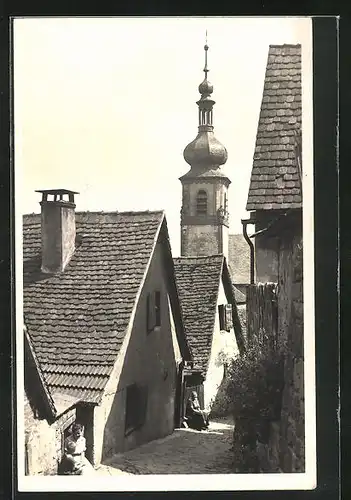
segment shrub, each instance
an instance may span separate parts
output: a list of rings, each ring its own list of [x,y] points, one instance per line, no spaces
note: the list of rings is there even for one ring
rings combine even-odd
[[[255,336],[243,355],[234,359],[231,364],[228,371],[228,377],[229,381],[227,387],[228,397],[231,402],[231,407],[235,420],[241,419],[258,420],[279,418],[282,392],[283,386],[283,354],[273,351],[268,345],[267,338],[260,342]]]
[[[273,350],[267,338],[263,338],[261,342],[255,336],[251,341],[244,354],[234,359],[231,363],[228,370],[227,396],[230,401],[230,406],[235,422],[235,426],[233,438],[233,465],[236,472],[254,473],[259,472],[259,463],[257,441],[267,444],[269,439],[270,421],[280,418],[283,384],[284,384],[283,371],[284,362],[283,349],[279,352]]]

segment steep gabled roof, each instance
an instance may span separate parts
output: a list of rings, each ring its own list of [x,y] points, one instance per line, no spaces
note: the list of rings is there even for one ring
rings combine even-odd
[[[237,305],[241,304],[245,304],[246,302],[246,298],[245,294],[236,287],[233,281],[233,287],[236,303]]]
[[[250,248],[247,242],[242,234],[229,234],[228,239],[228,265],[231,272],[232,277],[234,284],[248,284],[250,281]]]
[[[301,93],[301,45],[270,45],[269,50],[260,115],[258,126],[251,179],[246,210],[292,209],[301,208],[302,202],[301,173],[298,159],[301,151],[301,120],[302,114]]]
[[[240,324],[237,313],[234,292],[225,259],[222,254],[198,257],[180,257],[174,259],[177,286],[181,305],[186,336],[192,352],[195,367],[199,367],[202,371],[206,373],[210,355],[216,314],[220,281],[223,277],[226,295],[230,297],[234,312],[235,331],[237,338],[241,336]],[[242,347],[239,339],[239,349]]]
[[[164,218],[164,212],[86,213],[76,213],[77,241],[74,255],[63,273],[50,275],[41,273],[41,226],[40,215],[25,215],[23,221],[24,257],[24,318],[33,347],[51,395],[62,394],[88,402],[98,402],[115,362],[131,319],[131,314],[145,277]]]
[[[24,357],[25,379],[25,405],[41,418],[45,418],[50,422],[54,421],[57,415],[57,409],[54,402],[47,385],[36,356],[29,336],[26,327],[24,327]]]

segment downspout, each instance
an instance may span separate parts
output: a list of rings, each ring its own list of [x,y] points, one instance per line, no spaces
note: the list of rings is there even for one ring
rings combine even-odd
[[[247,225],[251,224],[255,224],[255,220],[252,218],[248,219],[242,219],[241,222],[243,226],[243,235],[250,248],[250,284],[254,284],[255,279],[254,278],[255,275],[254,270],[254,245],[247,233]]]

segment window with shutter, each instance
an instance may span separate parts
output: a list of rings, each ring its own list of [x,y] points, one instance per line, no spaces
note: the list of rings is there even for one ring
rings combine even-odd
[[[228,331],[233,327],[232,308],[231,304],[223,304],[218,306],[220,328],[220,330]]]
[[[218,306],[219,320],[220,326],[220,330],[225,330],[225,312],[224,305],[220,305]]]

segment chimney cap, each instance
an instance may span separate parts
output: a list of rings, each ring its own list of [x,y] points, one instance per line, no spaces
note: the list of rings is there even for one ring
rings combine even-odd
[[[80,194],[77,192],[65,189],[48,189],[46,190],[36,190],[35,192],[41,193],[44,194],[49,194],[53,195],[58,194],[58,195],[69,194]]]

